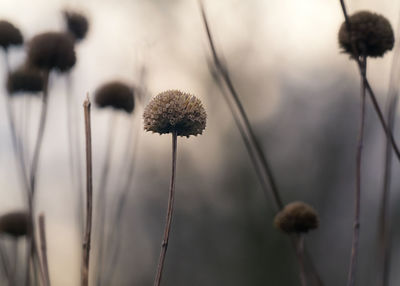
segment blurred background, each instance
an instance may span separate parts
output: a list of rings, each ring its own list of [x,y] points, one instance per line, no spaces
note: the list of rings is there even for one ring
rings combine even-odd
[[[66,30],[62,12],[66,8],[82,12],[89,18],[90,25],[87,37],[76,46],[77,62],[71,73],[71,85],[64,76],[53,72],[50,79],[49,113],[39,170],[36,212],[46,215],[50,275],[53,285],[78,285],[80,276],[81,232],[77,219],[77,192],[73,187],[69,165],[66,113],[66,96],[74,97],[74,108],[80,132],[82,155],[84,148],[82,103],[87,93],[92,96],[97,87],[106,81],[119,79],[146,90],[146,98],[134,110],[138,140],[135,172],[122,221],[123,230],[119,235],[121,251],[114,266],[115,274],[111,285],[151,285],[155,272],[164,224],[170,174],[171,136],[146,133],[142,130],[142,108],[153,96],[166,89],[180,89],[194,94],[202,100],[208,114],[207,127],[202,136],[178,139],[178,151],[175,213],[162,285],[299,285],[298,268],[290,240],[272,226],[276,208],[270,196],[266,200],[230,112],[209,71],[210,52],[197,1],[125,0],[52,1],[0,0],[0,18],[8,20],[20,29],[26,41],[41,32]],[[222,54],[255,131],[270,161],[285,203],[300,199],[312,205],[320,215],[320,228],[306,236],[306,245],[326,285],[343,285],[346,281],[350,255],[355,185],[355,155],[359,118],[359,76],[356,65],[338,48],[337,33],[344,18],[338,1],[254,0],[204,1],[218,50]],[[361,242],[357,277],[359,285],[374,285],[376,280],[377,224],[383,179],[385,137],[368,99],[362,177]],[[5,88],[0,98],[0,214],[25,207],[25,198],[18,176],[4,104]],[[118,114],[110,180],[107,189],[107,203],[110,211],[121,194],[116,186],[122,179],[119,171],[131,160],[124,152],[131,120],[127,114]],[[113,110],[92,108],[94,180],[94,194],[98,190],[108,133],[106,126]],[[367,74],[383,108],[386,102],[393,51],[381,59],[369,60]],[[397,28],[400,2],[391,0],[347,1],[349,12],[367,9],[385,15]],[[400,218],[399,177],[393,175],[390,204],[393,227],[392,270],[400,268],[399,230],[396,226]],[[40,100],[32,103],[30,124],[32,145],[38,122]],[[25,48],[11,49],[11,67],[16,69],[25,59]],[[96,268],[96,245],[98,238],[94,231],[91,267]],[[400,272],[391,271],[391,286],[400,284]],[[25,112],[19,98],[13,104],[18,115]],[[397,160],[393,160],[393,174],[400,171]],[[0,78],[5,79],[6,71],[2,63]],[[20,241],[21,256],[26,245]],[[103,221],[109,230],[110,218]],[[7,237],[1,243],[8,244]]]

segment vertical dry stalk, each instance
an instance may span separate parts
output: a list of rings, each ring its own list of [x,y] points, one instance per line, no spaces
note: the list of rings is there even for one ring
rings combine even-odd
[[[156,277],[155,276],[154,286],[160,286],[161,282],[165,259],[166,255],[171,227],[173,213],[174,205],[175,180],[176,168],[176,163],[177,141],[177,132],[173,130],[172,137],[172,166],[171,179],[169,191],[168,205],[167,209],[166,222],[163,238],[161,246],[161,250],[158,263]]]
[[[305,268],[304,255],[304,235],[300,234],[300,235],[296,240],[297,245],[296,246],[296,253],[298,258],[300,269],[299,269],[301,285],[303,286],[307,286],[306,272]]]
[[[91,238],[92,216],[92,193],[93,189],[92,176],[92,154],[91,131],[90,108],[91,105],[88,94],[86,99],[83,105],[84,109],[85,122],[86,152],[86,177],[87,181],[86,216],[86,224],[84,236],[83,249],[81,281],[82,286],[89,286],[89,272],[90,250]]]
[[[116,123],[117,117],[117,113],[112,111],[111,117],[108,123],[109,124],[108,129],[107,136],[106,151],[101,173],[101,179],[98,192],[98,196],[97,207],[99,214],[95,230],[97,232],[99,252],[97,258],[98,264],[96,276],[96,284],[99,286],[101,285],[101,278],[103,270],[104,258],[104,248],[105,228],[105,224],[107,210],[106,197],[106,192],[108,180],[112,160],[112,153],[115,140]]]
[[[361,173],[362,153],[364,132],[365,120],[365,96],[366,90],[365,81],[361,77],[361,103],[360,122],[360,126],[357,145],[356,160],[356,179],[355,202],[355,212],[353,230],[353,236],[351,254],[349,270],[348,281],[347,286],[355,286],[355,276],[357,265],[359,246],[360,219],[360,213],[361,191]],[[364,75],[366,74],[366,57],[362,56],[362,68],[360,72]]]
[[[365,87],[368,92],[370,98],[381,125],[388,139],[389,140],[397,158],[400,162],[400,151],[392,133],[385,121],[383,113],[376,98],[374,91],[370,85],[366,75],[362,73],[363,65],[362,61],[359,56],[351,31],[351,26],[344,1],[345,0],[340,0],[341,7],[344,15],[346,27],[350,36],[350,38],[354,55],[354,59],[356,60],[363,82],[364,80]]]
[[[43,276],[44,286],[50,286],[50,282],[49,271],[47,253],[47,248],[45,226],[45,218],[44,214],[40,214],[39,217],[39,228],[40,244],[41,248],[42,260]]]

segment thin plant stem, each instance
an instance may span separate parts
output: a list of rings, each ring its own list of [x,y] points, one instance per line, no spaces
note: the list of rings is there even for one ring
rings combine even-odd
[[[367,75],[362,73],[363,65],[362,61],[359,56],[357,48],[351,32],[351,26],[344,1],[345,0],[340,0],[341,7],[344,15],[346,28],[350,37],[354,58],[356,61],[365,86],[373,105],[375,111],[377,115],[381,125],[388,139],[389,139],[396,156],[400,162],[400,151],[397,144],[391,131],[386,123],[383,113],[380,107],[374,92],[367,78]]]
[[[109,122],[107,136],[106,151],[101,173],[101,179],[98,192],[98,198],[97,205],[99,213],[97,222],[96,226],[96,230],[98,233],[98,255],[97,259],[98,263],[96,274],[96,284],[99,286],[101,285],[101,279],[104,261],[104,250],[105,228],[105,222],[107,215],[106,191],[111,167],[113,146],[115,142],[116,122],[118,116],[116,112],[112,112]]]
[[[279,193],[275,178],[268,162],[265,154],[252,128],[249,120],[242,104],[240,100],[237,92],[230,78],[228,71],[224,65],[219,58],[216,50],[214,42],[212,37],[207,18],[202,1],[199,0],[200,7],[204,24],[215,65],[226,85],[232,97],[242,119],[244,123],[244,127],[246,131],[249,136],[249,140],[253,146],[259,160],[267,178],[269,182],[272,194],[279,211],[283,208],[283,203]]]
[[[83,215],[84,211],[84,201],[82,171],[81,148],[80,117],[80,113],[75,111],[76,98],[73,94],[73,82],[71,73],[68,73],[66,77],[67,87],[67,123],[70,157],[70,166],[72,179],[74,183],[74,188],[76,189],[78,198],[77,210],[77,214],[78,224],[80,229],[79,233],[83,234],[84,224],[84,219]]]
[[[84,109],[85,120],[86,154],[86,178],[87,182],[86,191],[87,198],[86,199],[86,222],[83,245],[82,265],[81,282],[81,286],[89,286],[89,267],[90,255],[91,239],[92,217],[92,204],[93,188],[92,165],[92,154],[91,131],[90,108],[91,104],[88,96],[83,105]]]
[[[154,284],[154,286],[160,286],[161,282],[164,266],[166,254],[168,246],[169,238],[171,228],[174,206],[175,181],[176,169],[176,164],[177,142],[177,133],[175,130],[172,134],[172,169],[170,186],[169,193],[166,221],[164,232],[158,264]]]
[[[297,239],[296,241],[297,243],[296,249],[296,253],[298,258],[300,268],[299,271],[300,281],[302,286],[307,286],[306,272],[305,268],[304,255],[304,235],[300,234]]]
[[[198,0],[205,29],[216,69],[220,74],[229,91],[230,94],[235,104],[229,103],[228,97],[224,95],[241,135],[259,178],[265,194],[267,195],[268,190],[261,174],[264,174],[269,183],[274,201],[279,211],[283,209],[283,204],[276,181],[271,168],[268,162],[265,154],[251,126],[248,118],[243,106],[240,101],[238,94],[234,86],[227,69],[220,59],[216,50],[202,0]],[[324,285],[306,249],[304,253],[310,272],[310,276],[316,285]],[[239,112],[237,116],[235,111],[234,104]],[[241,119],[243,122],[243,127],[240,123]],[[261,165],[262,170],[259,169]]]
[[[120,197],[118,199],[116,207],[116,211],[113,223],[111,225],[112,229],[110,232],[111,236],[108,243],[105,244],[108,246],[108,252],[105,253],[111,253],[111,257],[109,260],[109,268],[106,268],[105,274],[106,280],[104,281],[104,285],[113,285],[112,283],[116,268],[117,259],[119,255],[121,243],[119,241],[122,236],[122,216],[124,212],[127,200],[128,195],[131,190],[135,171],[137,150],[139,138],[139,126],[134,127],[132,125],[129,137],[132,137],[126,141],[130,142],[133,141],[128,147],[132,149],[131,153],[129,157],[129,163],[127,169],[128,170],[126,178],[124,185],[119,189],[122,190]],[[133,120],[134,118],[130,121],[139,123],[139,120]],[[114,245],[114,249],[112,251],[110,250]],[[132,129],[135,129],[135,132],[132,132]]]
[[[3,245],[3,243],[4,242],[0,241],[0,257],[2,264],[3,271],[6,278],[9,282],[10,284],[11,282],[11,271],[9,268],[10,262],[6,251]]]
[[[44,286],[50,286],[49,268],[48,263],[47,249],[46,236],[45,218],[44,214],[40,214],[39,219],[39,232],[40,240],[41,252],[42,260],[43,276]]]
[[[366,92],[365,81],[361,78],[361,103],[360,122],[360,126],[357,145],[356,158],[356,179],[355,202],[355,212],[353,228],[353,234],[351,254],[349,270],[347,286],[355,286],[355,280],[357,265],[359,249],[360,218],[361,189],[361,172],[362,154],[364,133],[365,119],[365,98]],[[367,57],[363,56],[362,61],[363,65],[362,66],[361,73],[364,74],[366,73],[366,58]]]

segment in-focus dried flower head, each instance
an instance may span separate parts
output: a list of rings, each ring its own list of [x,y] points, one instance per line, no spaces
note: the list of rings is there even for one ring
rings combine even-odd
[[[23,37],[19,29],[9,22],[1,19],[0,24],[0,46],[6,50],[11,46],[15,46],[22,45],[23,43]]]
[[[28,213],[23,211],[14,211],[16,212],[11,212],[0,216],[0,234],[6,234],[14,237],[18,237],[27,235],[29,231],[29,225],[30,225]]]
[[[161,134],[170,133],[176,131],[178,136],[186,136],[202,134],[202,133],[206,126],[206,113],[200,100],[193,95],[176,90],[169,90],[159,94],[151,100],[149,104],[145,107],[143,116],[144,122],[144,130]]]
[[[101,86],[95,93],[95,101],[96,105],[102,108],[105,107],[111,107],[115,109],[125,110],[127,113],[131,113],[134,108],[134,98],[133,89],[126,84],[118,81],[112,81]]]
[[[70,70],[76,64],[76,57],[74,47],[74,41],[72,36],[68,33],[52,32],[47,32],[35,36],[31,40],[28,47],[28,60],[29,64],[40,69],[49,70],[57,70],[63,72]]]
[[[8,75],[7,84],[7,89],[10,94],[14,94],[26,92],[35,93],[41,92],[43,90],[44,82],[43,76],[41,72],[34,68],[26,66],[22,66],[22,67],[12,72]]]
[[[68,31],[72,34],[77,41],[84,39],[87,33],[89,27],[89,23],[87,17],[83,14],[75,11],[71,11],[67,10],[63,12],[67,27]]]
[[[312,207],[307,204],[303,202],[298,201],[287,204],[276,216],[274,220],[274,223],[277,228],[286,233],[302,233],[307,232],[318,227],[319,223],[318,215],[316,211]]]
[[[394,34],[390,23],[384,16],[366,11],[360,11],[350,16],[349,20],[351,27],[351,38],[349,35],[346,24],[344,21],[340,28],[338,37],[340,46],[344,52],[350,54],[354,59],[355,55],[351,40],[354,40],[358,55],[365,55],[371,57],[381,57],[388,51],[392,50],[394,43]]]

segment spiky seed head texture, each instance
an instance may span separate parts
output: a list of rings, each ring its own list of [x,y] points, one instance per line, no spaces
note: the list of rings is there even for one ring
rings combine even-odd
[[[350,54],[352,58],[356,57],[351,40],[352,38],[353,40],[359,56],[363,55],[371,57],[381,57],[388,51],[392,50],[394,43],[394,34],[390,23],[384,16],[367,11],[359,11],[350,16],[349,20],[351,27],[351,38],[349,35],[347,27],[345,22],[343,22],[340,28],[338,36],[339,44],[345,53]]]
[[[6,50],[11,46],[15,46],[22,45],[23,43],[23,37],[19,29],[9,22],[1,19],[0,24],[0,46]]]
[[[151,100],[144,110],[143,117],[145,130],[155,132],[161,134],[176,132],[178,136],[186,136],[202,134],[202,133],[206,126],[206,112],[200,100],[193,95],[176,90],[169,90],[159,94]]]
[[[88,19],[87,18],[84,14],[74,11],[65,10],[63,14],[65,19],[68,31],[72,34],[77,41],[84,39],[88,31],[89,25]]]
[[[74,47],[74,42],[73,38],[69,33],[53,32],[47,32],[34,36],[31,40],[28,47],[28,58],[29,64],[43,70],[57,70],[61,72],[65,72],[71,69],[76,64],[76,57]]]
[[[0,216],[0,233],[2,234],[6,234],[14,237],[18,237],[27,235],[29,231],[29,225],[30,225],[28,212],[23,211],[13,211],[15,212],[10,212]]]
[[[274,223],[277,228],[286,233],[304,233],[317,228],[319,224],[318,214],[311,206],[301,201],[297,201],[288,204],[275,216]]]
[[[37,93],[43,90],[44,81],[42,73],[38,70],[34,68],[26,66],[22,66],[8,75],[7,84],[7,89],[10,95],[13,94],[23,93],[24,92]]]
[[[134,93],[132,88],[126,84],[118,81],[113,81],[102,85],[95,93],[95,102],[97,106],[102,108],[107,107],[111,107],[118,110],[123,110],[127,112],[127,113],[131,113],[134,109]]]

